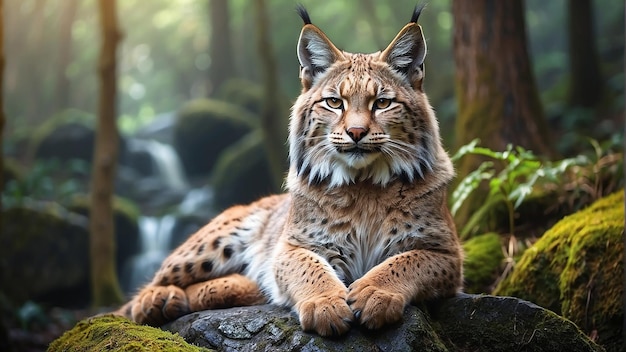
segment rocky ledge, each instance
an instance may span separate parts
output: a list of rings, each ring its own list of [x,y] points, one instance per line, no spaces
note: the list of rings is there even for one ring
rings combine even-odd
[[[347,335],[337,338],[322,338],[314,334],[301,331],[297,317],[289,310],[269,305],[197,312],[182,317],[162,328],[181,335],[188,343],[222,351],[408,351],[412,350],[431,351],[604,351],[601,347],[592,342],[571,322],[550,311],[518,298],[460,294],[453,298],[417,307],[413,306],[407,308],[402,322],[376,331],[355,327]]]

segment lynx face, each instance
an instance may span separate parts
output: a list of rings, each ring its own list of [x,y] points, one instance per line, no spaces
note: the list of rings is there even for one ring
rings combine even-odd
[[[291,166],[288,182],[290,189],[300,179],[305,178],[310,184],[327,182],[330,188],[367,180],[383,186],[398,177],[410,182],[417,178],[423,178],[425,173],[432,170],[436,152],[433,148],[438,142],[438,126],[422,88],[424,61],[426,47],[420,26],[413,22],[404,27],[388,47],[383,51],[370,54],[354,54],[338,50],[320,29],[307,22],[301,33],[298,45],[298,56],[301,66],[301,77],[303,90],[294,107],[290,125],[290,156]]]

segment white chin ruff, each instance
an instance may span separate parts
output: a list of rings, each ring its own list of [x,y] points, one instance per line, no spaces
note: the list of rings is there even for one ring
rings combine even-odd
[[[345,164],[349,168],[357,170],[360,170],[365,168],[372,164],[380,155],[380,153],[375,152],[371,153],[340,153],[337,155],[337,159]]]

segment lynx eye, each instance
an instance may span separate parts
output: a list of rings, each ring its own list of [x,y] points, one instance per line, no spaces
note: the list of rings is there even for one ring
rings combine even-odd
[[[390,106],[391,102],[391,99],[385,98],[380,98],[375,100],[373,105],[373,109],[378,110],[380,109],[384,109]]]
[[[325,98],[324,100],[328,107],[329,107],[333,109],[343,109],[343,101],[340,99],[332,97],[328,98]]]

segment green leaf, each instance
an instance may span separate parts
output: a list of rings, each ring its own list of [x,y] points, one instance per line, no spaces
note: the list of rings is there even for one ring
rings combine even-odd
[[[452,194],[452,202],[451,211],[454,216],[458,210],[473,191],[478,188],[478,187],[483,180],[492,178],[495,172],[493,169],[493,163],[489,162],[483,162],[478,168],[469,174],[461,181]]]

